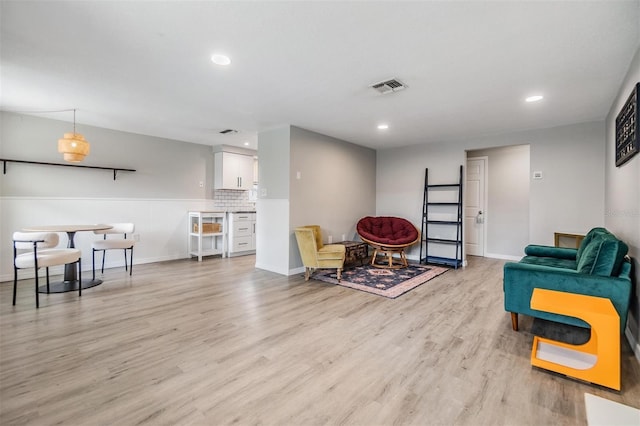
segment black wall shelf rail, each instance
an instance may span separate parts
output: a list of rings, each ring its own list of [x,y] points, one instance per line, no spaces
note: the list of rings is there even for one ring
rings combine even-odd
[[[113,171],[113,180],[116,181],[117,173],[121,171],[131,172],[135,172],[135,169],[112,167],[90,166],[84,165],[70,164],[58,163],[42,162],[22,160],[8,159],[4,159],[0,158],[3,163],[3,174],[6,174],[7,170],[7,163],[15,163],[30,164],[52,166],[70,167],[92,169],[105,170],[109,170]]]
[[[442,264],[454,267],[456,269],[463,265],[462,253],[463,237],[463,166],[461,165],[459,171],[459,178],[458,183],[446,184],[429,184],[429,180],[428,167],[425,171],[424,192],[423,199],[422,222],[420,254],[420,263],[430,264]],[[455,238],[451,238],[429,237],[429,225],[446,225],[455,227]],[[429,218],[430,207],[432,208],[437,206],[452,210],[455,209],[456,220],[433,220]],[[455,245],[455,257],[450,257],[434,256],[429,254],[429,247],[435,245],[444,245]],[[457,198],[456,202],[429,201],[429,196],[432,191],[449,191]]]

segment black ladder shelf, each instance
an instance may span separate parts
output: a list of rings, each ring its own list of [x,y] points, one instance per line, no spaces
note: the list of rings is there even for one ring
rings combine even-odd
[[[463,225],[462,209],[463,191],[463,166],[461,165],[459,171],[459,182],[456,184],[429,184],[428,168],[425,169],[425,180],[423,202],[422,223],[420,253],[420,263],[431,264],[441,264],[451,266],[456,269],[462,266],[462,247]],[[429,225],[446,226],[455,226],[455,238],[436,238],[430,237],[429,229]],[[444,207],[443,212],[448,208],[457,208],[456,220],[433,220],[429,215],[431,207],[432,213],[434,208]],[[446,257],[429,255],[429,249],[441,245],[455,245],[455,257]],[[452,202],[430,201],[430,194],[435,191],[448,191],[457,193],[457,202]],[[454,234],[452,230],[451,236]]]

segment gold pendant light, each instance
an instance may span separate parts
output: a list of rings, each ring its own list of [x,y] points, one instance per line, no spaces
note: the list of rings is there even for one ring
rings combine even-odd
[[[89,142],[84,139],[83,135],[76,133],[76,125],[75,114],[76,110],[74,108],[74,118],[73,133],[65,133],[63,138],[58,140],[58,152],[63,153],[63,157],[65,161],[74,162],[81,162],[85,156],[89,154],[90,148]]]

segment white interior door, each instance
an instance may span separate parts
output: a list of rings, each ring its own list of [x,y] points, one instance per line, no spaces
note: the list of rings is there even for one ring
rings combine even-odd
[[[485,197],[485,173],[487,160],[485,156],[484,158],[471,158],[467,160],[467,170],[465,190],[464,226],[465,234],[465,251],[467,255],[484,256],[485,239],[485,218],[486,214]]]

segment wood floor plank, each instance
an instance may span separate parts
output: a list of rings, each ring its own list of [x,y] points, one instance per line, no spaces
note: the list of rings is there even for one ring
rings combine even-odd
[[[85,291],[80,299],[76,293],[41,295],[41,309],[35,310],[32,280],[20,281],[17,306],[11,306],[12,282],[0,283],[0,425],[96,424],[203,425],[225,424],[302,425],[346,424],[350,425],[507,424],[586,424],[583,393],[587,392],[638,408],[640,399],[640,366],[625,341],[622,345],[622,392],[616,392],[530,367],[531,318],[521,317],[521,332],[512,332],[508,314],[503,310],[502,260],[472,258],[465,269],[452,270],[394,300],[313,280],[305,282],[302,275],[287,277],[254,268],[255,256],[229,258],[207,258],[202,262],[184,260],[136,266],[132,277],[120,268],[107,270],[102,285]]]

